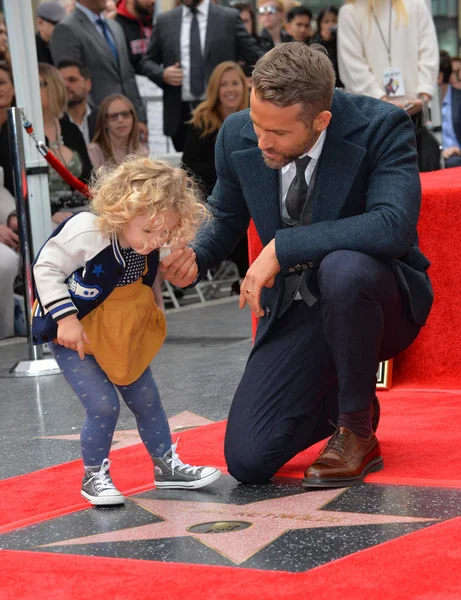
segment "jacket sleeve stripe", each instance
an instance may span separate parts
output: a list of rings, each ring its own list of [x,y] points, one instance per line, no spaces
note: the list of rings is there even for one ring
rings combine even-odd
[[[44,306],[44,308],[51,312],[51,307],[59,303],[66,302],[68,302],[69,298],[70,297],[66,296],[53,301]]]
[[[69,314],[74,314],[78,312],[77,308],[75,306],[72,302],[67,302],[61,305],[54,308],[49,311],[54,320],[58,320]]]

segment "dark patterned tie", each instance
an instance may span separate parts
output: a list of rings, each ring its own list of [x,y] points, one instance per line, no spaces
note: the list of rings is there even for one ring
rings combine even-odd
[[[104,19],[99,18],[95,21],[100,27],[104,36],[105,40],[114,56],[116,63],[118,63],[119,58],[117,49],[113,40],[108,26]]]
[[[196,8],[191,8],[192,18],[190,33],[190,90],[192,95],[196,98],[201,98],[205,90],[204,73],[204,62],[201,49],[200,34]]]
[[[308,188],[305,176],[306,169],[311,159],[311,157],[307,155],[300,159],[295,159],[296,170],[296,174],[288,190],[285,201],[286,210],[291,219],[295,221],[299,221],[306,200]]]

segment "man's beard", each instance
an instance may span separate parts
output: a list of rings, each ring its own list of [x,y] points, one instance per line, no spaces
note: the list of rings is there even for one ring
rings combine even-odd
[[[186,2],[183,0],[181,0],[181,3],[185,5],[186,7],[190,8],[194,8],[198,6],[200,4],[201,0],[190,0],[187,2]]]
[[[85,97],[83,96],[74,95],[73,97],[69,97],[68,100],[68,107],[72,108],[73,107],[81,104],[85,102]]]
[[[299,157],[307,152],[313,147],[315,143],[318,138],[318,134],[314,134],[310,133],[306,140],[295,148],[288,154],[280,154],[278,158],[269,158],[262,152],[264,162],[266,166],[272,169],[277,170],[281,169]]]
[[[141,18],[147,18],[152,16],[154,11],[154,7],[155,5],[150,6],[152,7],[147,8],[141,5],[138,1],[139,0],[134,0],[134,8],[136,12],[137,15]]]

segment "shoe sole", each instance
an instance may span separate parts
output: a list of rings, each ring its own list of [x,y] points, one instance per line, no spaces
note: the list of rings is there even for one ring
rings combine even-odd
[[[370,473],[381,471],[384,467],[384,463],[382,457],[378,457],[367,464],[361,474],[355,477],[330,479],[317,479],[303,478],[302,483],[303,487],[316,488],[331,488],[348,487],[362,483],[364,478]]]
[[[98,506],[109,506],[124,504],[126,499],[122,496],[106,497],[95,497],[90,495],[83,491],[81,491],[81,495],[89,502],[93,505]]]
[[[222,472],[218,470],[215,472],[202,479],[198,480],[183,482],[168,481],[160,482],[155,482],[155,487],[158,489],[199,489],[211,484],[221,478]]]

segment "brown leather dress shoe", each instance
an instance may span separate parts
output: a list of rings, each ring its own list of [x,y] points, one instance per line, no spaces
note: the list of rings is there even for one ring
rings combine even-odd
[[[368,438],[360,438],[346,428],[340,427],[328,442],[320,456],[311,466],[306,469],[302,483],[303,487],[326,487],[330,488],[345,487],[361,483],[368,473],[381,470],[383,466],[379,443],[374,433]]]

